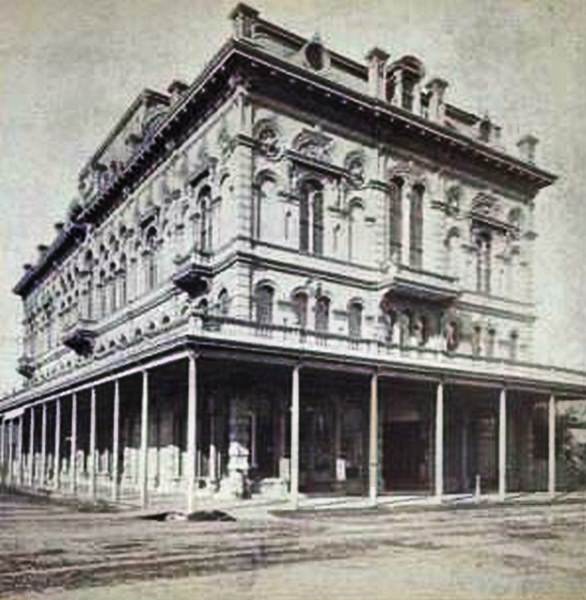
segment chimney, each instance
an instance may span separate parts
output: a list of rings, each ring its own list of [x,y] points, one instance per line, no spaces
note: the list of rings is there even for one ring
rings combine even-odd
[[[49,247],[43,244],[40,244],[36,246],[39,254],[39,260],[43,260],[47,252],[48,248]]]
[[[385,99],[386,87],[386,64],[389,58],[389,54],[378,47],[373,47],[366,55],[366,59],[368,63],[368,87],[370,95],[378,99]]]
[[[176,105],[177,101],[181,99],[183,95],[189,86],[185,82],[178,80],[173,80],[167,89],[171,99],[171,105]]]
[[[63,230],[64,224],[63,222],[56,222],[55,224],[54,222],[54,227],[58,235]]]
[[[426,86],[430,93],[429,106],[429,119],[435,122],[443,123],[445,114],[445,107],[444,98],[445,92],[449,84],[445,80],[436,77],[429,81]]]
[[[24,271],[27,272],[33,269],[33,265],[29,263],[25,263],[23,266]]]
[[[260,12],[244,3],[238,3],[234,9],[230,12],[229,17],[233,22],[234,30],[234,37],[237,39],[252,37],[254,21],[258,18]]]
[[[533,164],[535,161],[535,153],[536,149],[539,139],[531,134],[527,134],[520,138],[517,145],[519,156],[522,160]]]

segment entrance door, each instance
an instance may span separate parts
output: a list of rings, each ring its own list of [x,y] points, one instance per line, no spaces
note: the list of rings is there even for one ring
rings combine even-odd
[[[424,483],[424,478],[422,472],[422,465],[424,454],[424,443],[422,437],[422,423],[418,421],[411,421],[407,422],[393,422],[385,424],[384,429],[383,454],[383,476],[386,489],[390,491],[401,490],[411,490],[421,488]]]

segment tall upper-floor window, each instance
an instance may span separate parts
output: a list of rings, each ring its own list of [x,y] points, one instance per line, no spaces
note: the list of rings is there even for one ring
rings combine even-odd
[[[146,246],[145,250],[146,254],[146,287],[147,291],[152,290],[155,288],[158,282],[158,264],[157,241],[157,230],[152,226],[147,233],[146,238]]]
[[[303,182],[300,189],[299,206],[299,240],[300,250],[309,252],[318,255],[323,255],[324,219],[323,215],[324,209],[323,186],[316,181],[311,180]]]
[[[90,319],[94,318],[94,293],[95,295],[93,270],[94,262],[92,252],[88,251],[85,256],[84,262],[84,266],[86,281],[86,291],[85,314],[86,318]]]
[[[322,296],[317,299],[315,307],[315,327],[316,331],[321,332],[327,332],[329,329],[329,319],[330,303],[329,298]]]
[[[104,318],[107,314],[107,290],[106,275],[104,271],[101,271],[99,277],[98,295],[99,303],[99,317]]]
[[[260,325],[268,325],[272,323],[273,319],[273,306],[274,290],[269,284],[262,284],[257,287],[255,296],[256,312],[256,323]]]
[[[423,207],[424,187],[418,184],[413,187],[411,198],[410,227],[410,237],[409,260],[410,265],[416,268],[422,268],[423,248]]]
[[[197,206],[199,217],[199,238],[198,242],[200,251],[206,252],[211,250],[213,241],[213,228],[212,215],[211,194],[209,186],[204,186],[198,195]]]
[[[126,255],[122,255],[120,260],[119,279],[119,302],[121,307],[125,306],[127,302],[128,296],[128,279],[127,268],[128,270]]]
[[[355,301],[350,303],[348,313],[348,320],[349,336],[353,338],[360,338],[362,334],[362,312],[363,308],[360,302]]]
[[[399,178],[395,178],[391,182],[389,202],[389,248],[391,260],[399,261],[401,257],[402,202],[403,186],[403,180]]]
[[[476,258],[476,291],[489,294],[491,290],[491,270],[492,266],[491,262],[492,248],[492,237],[490,231],[482,229],[477,232],[475,236]]]

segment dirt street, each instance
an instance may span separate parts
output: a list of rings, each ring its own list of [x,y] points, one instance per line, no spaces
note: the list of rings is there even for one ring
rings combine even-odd
[[[549,506],[496,506],[451,510],[404,511],[388,508],[373,510],[333,511],[222,522],[164,522],[138,519],[124,513],[91,513],[16,496],[1,496],[0,501],[0,599],[40,598],[77,600],[115,598],[148,600],[163,598],[219,600],[276,599],[315,599],[470,598],[586,598],[586,500]]]

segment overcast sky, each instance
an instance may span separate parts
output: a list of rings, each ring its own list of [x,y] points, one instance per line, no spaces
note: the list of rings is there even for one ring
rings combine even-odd
[[[537,163],[559,174],[561,181],[538,197],[537,295],[542,334],[537,338],[541,361],[582,368],[586,365],[586,209],[584,203],[586,151],[586,3],[582,0],[420,0],[348,1],[264,0],[252,3],[265,18],[308,37],[318,30],[326,46],[360,60],[374,44],[386,49],[394,57],[413,53],[423,60],[429,73],[449,80],[448,100],[474,112],[487,113],[504,127],[505,137],[513,143],[522,133],[531,132],[541,138]],[[128,105],[145,86],[164,90],[173,78],[191,81],[231,31],[227,16],[235,2],[190,0],[99,0],[0,0],[0,302],[0,392],[19,381],[15,371],[20,314],[18,299],[10,291],[22,272],[22,264],[36,260],[36,244],[53,241],[53,223],[64,218],[66,207],[76,191],[78,171]]]

